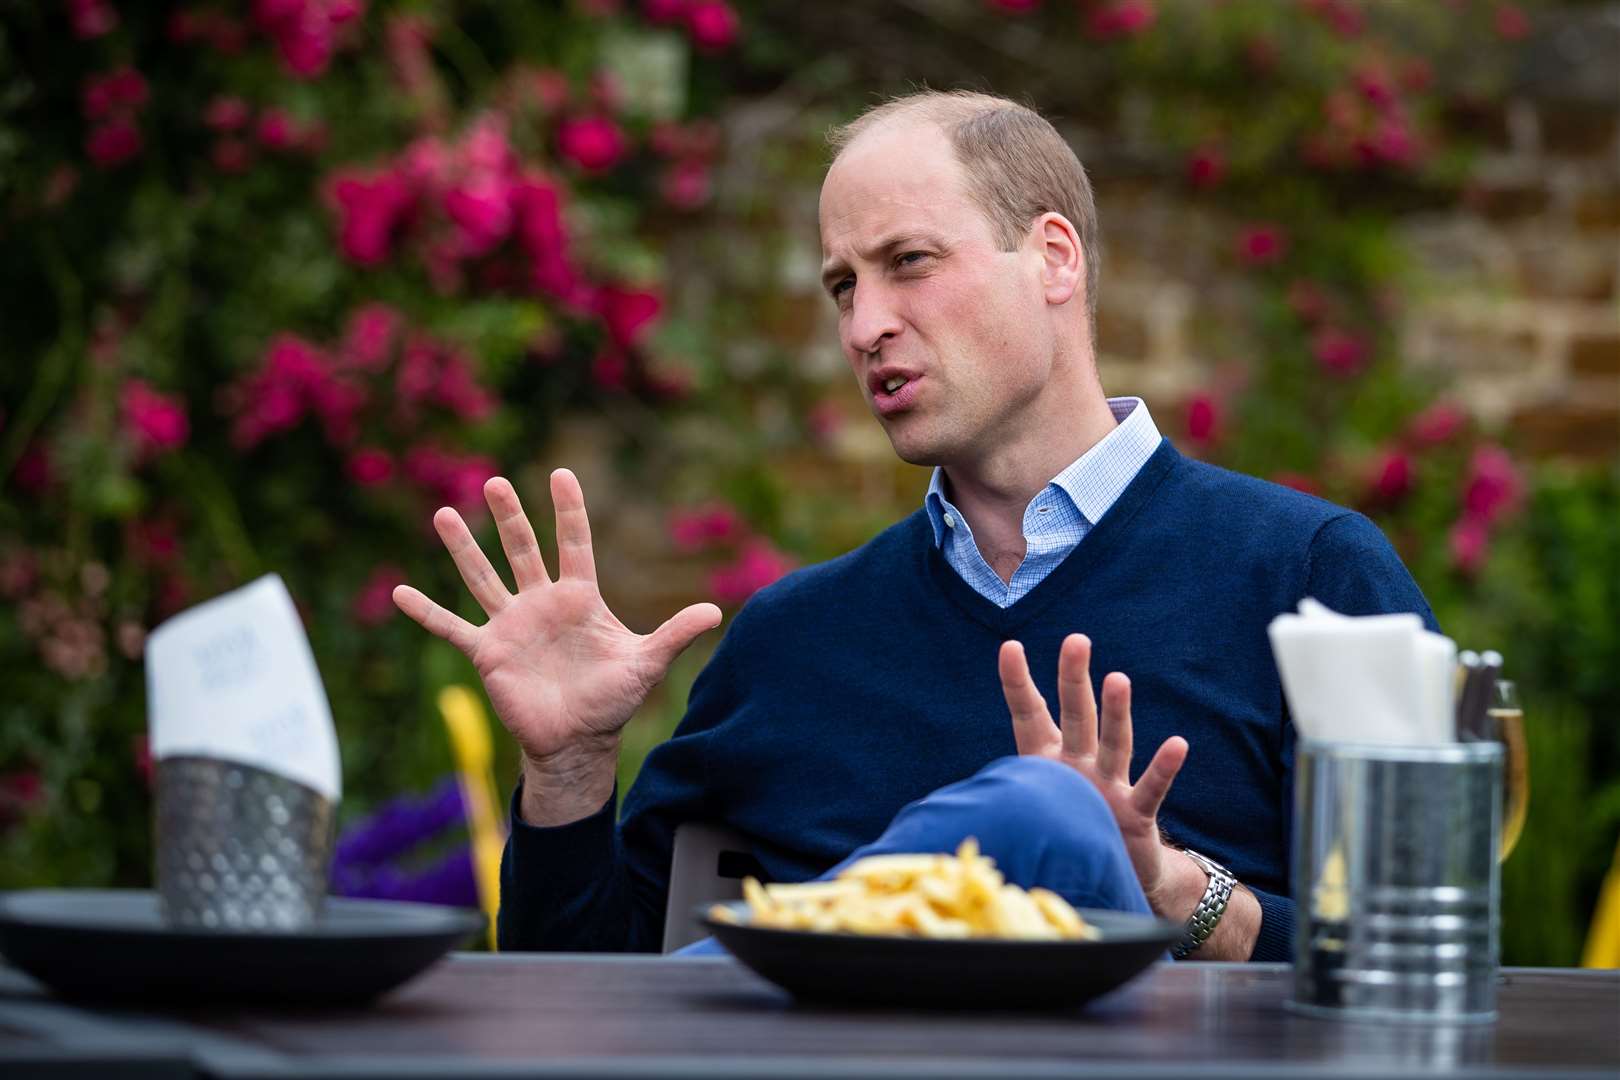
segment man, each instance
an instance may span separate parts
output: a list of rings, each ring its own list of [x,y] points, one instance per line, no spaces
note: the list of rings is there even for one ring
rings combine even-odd
[[[1286,876],[1294,740],[1265,632],[1268,621],[1307,594],[1348,613],[1429,609],[1382,535],[1364,517],[1303,495],[1180,457],[1136,398],[1106,399],[1097,376],[1093,334],[1099,251],[1093,198],[1082,167],[1051,126],[1034,112],[990,95],[925,93],[878,107],[839,132],[819,206],[826,288],[838,309],[841,346],[876,416],[903,460],[937,466],[924,507],[852,553],[788,576],[747,603],[695,685],[680,729],[650,755],[614,826],[614,776],[620,730],[682,649],[721,620],[713,604],[689,606],[646,637],[629,632],[604,606],[596,587],[584,498],[571,472],[552,474],[560,576],[552,582],[511,484],[493,479],[485,490],[519,590],[509,593],[453,509],[440,509],[434,523],[490,621],[477,629],[406,586],[395,592],[400,608],[471,657],[525,760],[503,869],[502,948],[654,949],[661,930],[674,828],[684,820],[721,821],[749,836],[772,878],[803,881],[854,855],[891,850],[947,850],[971,833],[1019,885],[1045,884],[1082,905],[1133,908],[1191,922],[1181,951],[1205,959],[1287,959],[1294,916]],[[1133,749],[1133,726],[1159,747],[1150,755]],[[1098,720],[1090,672],[1106,671]]]

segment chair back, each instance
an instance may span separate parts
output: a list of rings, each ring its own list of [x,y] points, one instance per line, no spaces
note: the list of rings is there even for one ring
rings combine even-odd
[[[694,920],[693,913],[698,905],[741,899],[743,878],[750,875],[764,879],[763,870],[746,840],[734,831],[714,823],[688,822],[678,826],[675,832],[662,951],[668,954],[707,935]]]

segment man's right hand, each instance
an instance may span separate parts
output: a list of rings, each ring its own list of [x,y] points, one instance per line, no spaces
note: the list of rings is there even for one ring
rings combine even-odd
[[[522,815],[532,825],[561,825],[596,813],[611,796],[621,730],[676,659],[700,634],[719,625],[722,613],[711,603],[685,607],[648,636],[636,634],[623,625],[606,606],[599,591],[584,498],[578,480],[568,469],[554,470],[550,483],[555,510],[559,573],[553,582],[512,483],[497,476],[483,488],[518,588],[510,593],[458,513],[447,506],[437,511],[433,522],[466,584],[490,619],[477,628],[407,584],[393,592],[395,605],[429,631],[454,645],[473,662],[496,712],[523,752],[525,785]]]

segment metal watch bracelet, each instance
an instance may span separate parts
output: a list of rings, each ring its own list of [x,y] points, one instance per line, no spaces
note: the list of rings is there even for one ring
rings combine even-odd
[[[1183,960],[1202,945],[1212,933],[1224,913],[1236,883],[1235,877],[1223,866],[1192,850],[1183,848],[1182,851],[1205,871],[1209,879],[1206,889],[1190,918],[1181,941],[1172,949],[1172,956],[1177,960]]]

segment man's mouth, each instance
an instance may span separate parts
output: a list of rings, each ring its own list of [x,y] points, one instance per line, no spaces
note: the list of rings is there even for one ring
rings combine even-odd
[[[922,377],[895,375],[882,380],[873,386],[872,400],[875,411],[881,416],[887,417],[911,408],[915,402]]]

